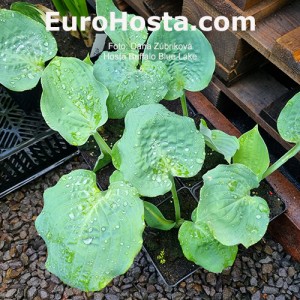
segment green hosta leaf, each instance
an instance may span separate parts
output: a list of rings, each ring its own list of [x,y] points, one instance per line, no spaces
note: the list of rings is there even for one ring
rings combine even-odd
[[[215,151],[224,155],[225,159],[228,163],[231,163],[231,159],[239,148],[239,142],[237,138],[233,136],[231,136],[219,130],[210,130],[205,122],[202,118],[200,126],[200,132],[204,135],[205,141],[208,146]]]
[[[278,130],[282,138],[287,141],[293,143],[299,143],[300,141],[300,93],[298,93],[291,99],[290,99],[280,114],[277,122]]]
[[[198,207],[197,218],[197,222],[204,221],[210,226],[216,239],[223,244],[229,246],[235,245],[240,243],[247,247],[251,246],[260,240],[266,232],[269,221],[269,209],[265,200],[256,196],[252,197],[250,194],[251,189],[259,187],[259,181],[256,175],[250,169],[243,165],[239,164],[233,164],[231,165],[220,165],[214,169],[208,172],[203,176],[204,184],[200,192],[200,201]]]
[[[76,170],[67,175],[63,176],[55,186],[46,190],[44,194],[44,207],[35,224],[38,231],[47,244],[48,256],[46,263],[46,268],[67,284],[85,291],[93,291],[102,290],[114,277],[126,272],[133,262],[134,258],[142,248],[142,235],[144,228],[144,223],[143,219],[144,211],[143,203],[139,198],[135,189],[121,182],[114,182],[106,192],[101,192],[96,185],[96,177],[93,172],[85,170]]]
[[[45,25],[45,13],[40,10],[33,4],[25,2],[15,2],[10,6],[11,10],[17,11],[44,25]]]
[[[122,14],[115,6],[112,0],[96,0],[96,9],[97,15],[105,17],[108,22],[108,26],[105,32],[110,38],[114,44],[119,44],[127,50],[132,50],[136,49],[136,46],[143,45],[145,42],[148,36],[147,30],[145,29],[141,31],[134,31],[131,29],[130,22],[134,16],[133,14],[128,14],[127,21],[127,31],[122,30],[121,24],[116,24],[115,31],[110,30],[110,13],[113,12],[115,13],[115,18],[122,19]]]
[[[56,42],[51,33],[46,31],[45,26],[18,12],[0,9],[0,83],[9,89],[15,91],[22,91],[31,89],[36,86],[44,70],[44,63],[52,58],[56,55],[57,49]]]
[[[266,145],[258,130],[258,126],[256,126],[251,130],[244,134],[239,138],[240,148],[236,153],[233,158],[233,162],[243,164],[249,168],[261,179],[263,174],[268,168],[270,164],[269,153]]]
[[[176,222],[169,220],[166,219],[158,208],[150,202],[144,201],[145,215],[145,220],[148,226],[157,229],[167,231],[173,228],[176,224]]]
[[[75,58],[71,58],[55,57],[47,67],[44,72],[42,78],[43,93],[41,100],[41,108],[43,116],[50,127],[60,133],[70,144],[79,146],[84,144],[90,136],[94,134],[99,127],[106,123],[108,116],[107,114],[106,101],[108,94],[106,87],[96,80],[93,75],[93,67],[84,62]]]
[[[107,86],[109,93],[109,97],[107,102],[109,117],[115,119],[124,118],[129,109],[137,107],[146,104],[158,103],[162,100],[168,91],[168,85],[170,78],[166,66],[161,62],[157,62],[145,61],[139,69],[137,69],[138,64],[138,60],[136,60],[129,58],[130,54],[118,51],[115,55],[122,53],[127,59],[116,60],[106,59],[107,52],[102,54],[95,64],[94,69],[94,74],[97,79]]]
[[[199,91],[205,88],[211,80],[215,67],[215,57],[210,44],[203,34],[197,29],[193,31],[189,27],[189,31],[165,31],[162,22],[160,30],[151,33],[147,43],[149,45],[145,50],[145,56],[156,61],[160,60],[167,65],[169,73],[172,75],[173,79],[170,84],[169,91],[165,98],[168,100],[173,100],[179,98],[184,94],[184,90],[193,91]],[[181,45],[188,48],[179,51],[179,50],[174,49],[174,45]],[[169,24],[174,27],[177,21],[173,19]],[[157,46],[164,49],[156,49]],[[193,58],[187,56],[192,54]]]
[[[187,259],[203,267],[211,272],[219,273],[224,269],[230,266],[232,266],[236,256],[238,250],[238,246],[227,246],[223,245],[216,240],[211,233],[207,225],[203,224],[196,224],[189,221],[185,221],[181,227],[179,231],[179,240],[184,254]]]
[[[205,157],[205,146],[204,139],[201,133],[197,130],[193,120],[187,117],[183,117],[170,112],[163,106],[159,104],[152,104],[150,105],[144,105],[138,108],[130,110],[126,116],[125,121],[125,129],[123,137],[116,143],[113,149],[113,162],[116,168],[120,170],[123,174],[125,179],[136,187],[141,195],[152,197],[164,194],[171,190],[172,183],[169,176],[188,177],[193,177],[200,171]]]

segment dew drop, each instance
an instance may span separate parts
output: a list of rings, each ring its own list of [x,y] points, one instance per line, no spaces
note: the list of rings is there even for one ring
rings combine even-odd
[[[92,243],[93,238],[91,238],[83,240],[84,244],[88,245]]]

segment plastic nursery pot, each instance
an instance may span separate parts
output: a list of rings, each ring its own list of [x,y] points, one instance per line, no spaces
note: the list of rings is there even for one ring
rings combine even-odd
[[[40,81],[39,82],[36,87],[33,88],[33,89],[21,92],[17,92],[7,89],[6,89],[9,94],[17,105],[23,110],[27,113],[28,113],[34,110],[40,110],[40,100],[42,92],[42,87]]]

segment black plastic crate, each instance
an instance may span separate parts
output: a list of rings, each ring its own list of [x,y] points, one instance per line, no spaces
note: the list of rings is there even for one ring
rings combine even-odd
[[[43,119],[40,111],[36,111],[26,112],[17,105],[4,88],[0,85],[0,198],[57,166],[78,153],[77,147],[71,146],[58,134],[49,128]]]

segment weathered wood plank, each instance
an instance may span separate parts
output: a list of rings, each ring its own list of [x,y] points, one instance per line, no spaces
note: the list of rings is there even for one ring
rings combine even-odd
[[[152,15],[163,16],[164,12],[168,12],[171,16],[176,16],[181,15],[182,8],[182,4],[183,0],[163,0],[165,1],[159,0],[123,0],[134,9],[137,13],[145,18],[147,18]]]
[[[216,71],[217,74],[228,83],[234,81],[243,74],[255,68],[262,63],[263,59],[251,46],[230,30],[223,32],[221,32],[214,29],[212,31],[204,32],[205,35],[210,42],[214,51],[217,60]],[[184,0],[183,9],[183,15],[187,17],[192,25],[198,25],[200,18],[205,16],[210,15],[210,11],[202,7],[194,0]]]
[[[244,10],[248,9],[253,6],[263,1],[264,0],[231,0],[233,3],[241,9]]]
[[[299,47],[300,33],[299,29],[300,23],[300,1],[296,1],[283,8],[274,15],[262,20],[257,26],[256,30],[252,32],[248,31],[239,33],[239,35],[280,69],[283,71],[299,84],[300,84],[300,68],[299,53],[300,49]]]
[[[255,5],[250,7],[249,9],[244,10],[231,1],[225,0],[197,0],[197,2],[204,6],[204,2],[205,2],[215,8],[220,13],[223,15],[231,18],[233,16],[251,16],[255,17],[256,21],[259,21],[263,19],[277,11],[285,5],[291,2],[293,0],[267,0],[261,1]]]

